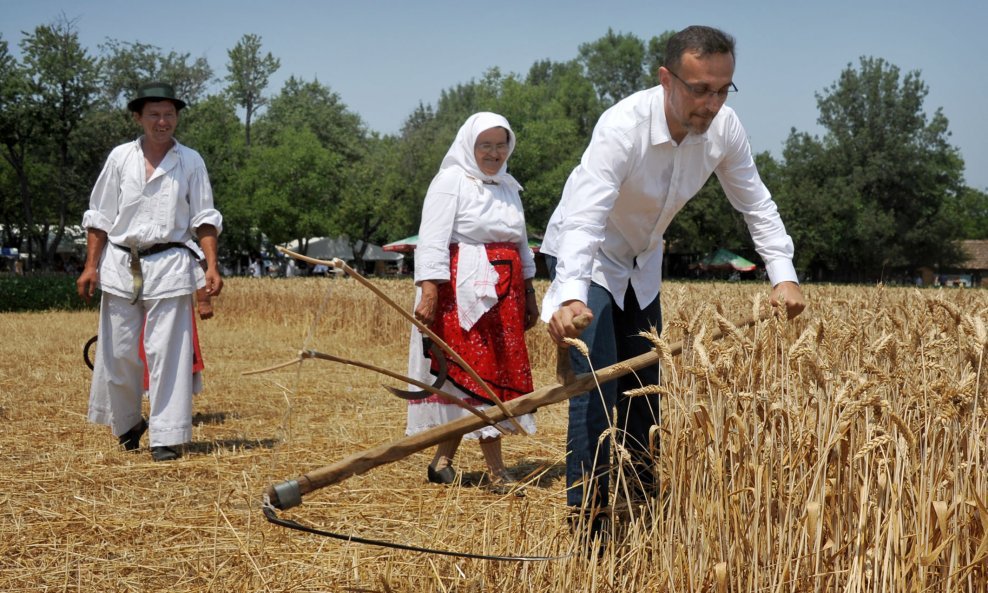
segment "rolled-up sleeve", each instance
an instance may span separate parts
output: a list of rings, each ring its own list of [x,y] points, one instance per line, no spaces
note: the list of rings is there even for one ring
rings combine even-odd
[[[189,179],[188,195],[191,214],[191,226],[194,234],[200,226],[209,225],[214,227],[219,235],[222,231],[223,218],[221,214],[214,206],[214,199],[207,171],[204,162],[200,159],[196,159],[197,161],[195,169]]]
[[[82,224],[83,228],[90,228],[100,230],[109,233],[112,227],[118,211],[120,196],[120,174],[116,150],[108,158],[95,184],[90,197],[89,208],[84,212]]]

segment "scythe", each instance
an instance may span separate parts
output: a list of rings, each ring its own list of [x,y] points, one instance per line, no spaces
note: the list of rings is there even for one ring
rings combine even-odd
[[[493,393],[489,393],[497,409],[471,410],[475,417],[467,417],[357,453],[338,462],[316,469],[296,478],[269,486],[264,492],[263,511],[268,522],[288,528],[352,542],[458,557],[500,561],[541,561],[558,559],[563,557],[501,556],[432,549],[374,540],[307,527],[291,520],[279,518],[274,509],[286,510],[300,505],[304,495],[383,465],[395,462],[454,437],[461,436],[487,425],[501,428],[497,423],[507,421],[522,429],[513,418],[551,404],[561,402],[643,368],[657,364],[666,356],[676,356],[682,352],[683,342],[668,346],[668,352],[657,349],[601,369],[574,377],[567,365],[569,354],[561,349],[557,352],[557,384],[547,386],[508,402],[501,402]],[[482,385],[487,386],[466,363],[430,330],[396,304],[371,283],[340,260],[327,261],[310,258],[279,247],[279,250],[296,259],[335,266],[346,271],[410,321]],[[254,372],[264,372],[299,362],[304,358],[320,358],[367,368],[394,378],[399,377],[395,373],[353,361],[309,351],[300,353],[297,360]],[[719,317],[720,328],[710,336],[715,340],[769,318],[771,313],[764,313],[735,326]],[[410,381],[422,390],[446,396],[437,387]],[[399,397],[412,394],[399,392]]]
[[[300,505],[303,496],[316,490],[339,483],[352,476],[364,473],[376,467],[398,461],[453,437],[461,436],[484,426],[485,420],[474,417],[465,417],[458,420],[357,453],[337,462],[311,471],[299,477],[269,486],[264,493],[265,499],[276,508],[284,510]],[[594,372],[575,376],[571,382],[546,386],[503,404],[502,408],[486,410],[490,419],[496,422],[518,415],[532,412],[544,406],[564,401],[604,383],[614,380],[633,372],[660,362],[662,354],[653,350]],[[748,327],[768,318],[768,314],[747,320],[735,326],[735,330]],[[683,341],[669,346],[669,356],[675,356],[682,352]],[[722,338],[726,333],[720,329],[710,336],[714,340]]]

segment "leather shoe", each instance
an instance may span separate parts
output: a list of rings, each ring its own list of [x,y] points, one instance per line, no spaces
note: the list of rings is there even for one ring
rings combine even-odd
[[[146,431],[148,427],[147,421],[142,417],[139,423],[118,438],[120,444],[124,447],[126,451],[136,451],[140,446],[140,439]]]
[[[503,495],[512,493],[517,497],[525,497],[525,487],[510,473],[506,471],[490,477],[490,482],[488,486],[488,490],[497,495]]]
[[[158,462],[161,461],[169,461],[174,460],[180,457],[180,453],[173,448],[168,446],[153,446],[151,449],[151,455],[154,461]]]
[[[456,478],[456,473],[454,469],[451,465],[448,465],[439,470],[434,469],[430,464],[427,468],[428,481],[431,483],[444,484],[451,484],[455,482]]]

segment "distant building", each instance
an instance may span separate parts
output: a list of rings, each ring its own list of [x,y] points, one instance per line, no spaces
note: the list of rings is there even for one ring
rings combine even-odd
[[[988,240],[967,240],[961,242],[962,249],[968,258],[958,267],[962,268],[964,273],[970,275],[972,287],[988,287]]]

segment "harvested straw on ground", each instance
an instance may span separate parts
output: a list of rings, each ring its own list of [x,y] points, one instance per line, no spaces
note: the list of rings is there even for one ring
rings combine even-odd
[[[988,497],[986,404],[988,292],[977,290],[924,290],[884,287],[805,286],[810,309],[791,324],[769,320],[715,342],[709,338],[724,322],[747,318],[765,285],[664,283],[665,343],[685,342],[684,353],[664,366],[660,469],[666,512],[642,507],[614,526],[615,541],[598,561],[580,553],[552,563],[501,563],[447,558],[351,544],[293,532],[268,524],[260,511],[260,494],[268,485],[403,435],[405,404],[380,387],[389,380],[365,371],[314,361],[271,375],[242,377],[241,372],[290,358],[304,346],[394,369],[404,368],[408,327],[352,280],[231,279],[216,304],[218,317],[200,326],[206,365],[206,390],[196,397],[194,439],[181,461],[155,465],[147,453],[125,454],[106,429],[85,422],[89,375],[80,348],[96,329],[95,312],[1,315],[0,355],[0,590],[9,591],[720,591],[983,591],[988,589]],[[425,452],[309,495],[290,517],[329,530],[422,546],[500,554],[558,555],[581,549],[567,527],[563,471],[566,405],[540,409],[538,435],[505,440],[505,459],[531,481],[525,498],[497,497],[477,485],[484,467],[479,453],[465,446],[457,458],[465,483],[448,489],[425,483]],[[540,327],[529,335],[537,386],[554,382],[555,350]],[[398,303],[412,303],[410,281],[378,281]]]

